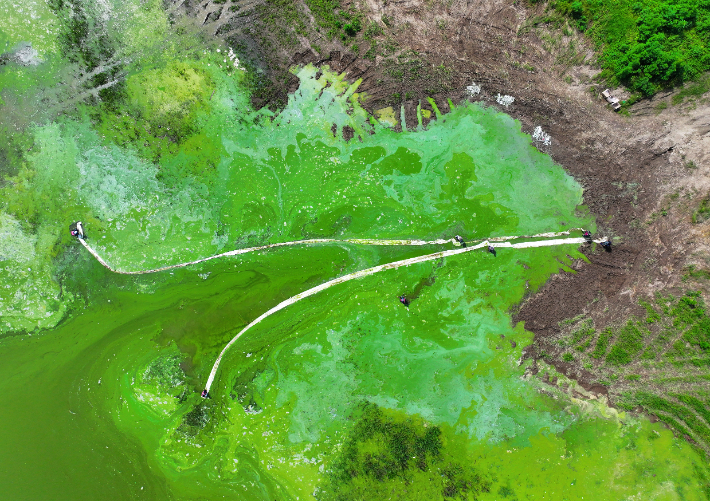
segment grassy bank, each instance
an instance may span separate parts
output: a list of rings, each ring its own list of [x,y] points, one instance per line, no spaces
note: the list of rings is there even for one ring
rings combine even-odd
[[[633,92],[643,97],[652,95],[661,89],[673,87],[695,79],[710,68],[710,2],[706,0],[617,0],[609,2],[598,0],[557,0],[550,3],[545,16],[537,21],[560,26],[567,20],[575,27],[586,34],[594,44],[603,71],[600,77],[614,84],[623,84]]]
[[[565,362],[574,362],[593,373],[600,382],[607,387],[617,406],[626,410],[643,410],[654,415],[681,436],[685,437],[706,454],[710,451],[710,414],[707,410],[709,399],[707,368],[710,364],[710,318],[701,294],[690,291],[678,297],[658,293],[652,302],[642,300],[638,303],[646,310],[645,317],[635,317],[618,326],[595,329],[590,319],[572,318],[568,332],[557,342],[564,351],[561,357]]]

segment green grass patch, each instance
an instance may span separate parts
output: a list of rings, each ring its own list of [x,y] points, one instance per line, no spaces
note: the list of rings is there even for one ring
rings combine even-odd
[[[668,316],[673,327],[676,331],[682,333],[681,337],[675,341],[665,356],[677,360],[673,363],[677,366],[692,365],[699,367],[704,367],[708,365],[708,357],[700,356],[710,352],[710,317],[708,317],[703,299],[699,292],[692,291],[679,298],[673,304],[673,298],[657,298],[657,302],[661,303],[664,314]]]
[[[687,99],[697,99],[710,90],[710,75],[705,75],[696,81],[685,85],[679,92],[672,97],[672,104],[676,105],[682,103]]]
[[[266,0],[255,8],[259,14],[259,19],[266,25],[269,32],[278,42],[281,46],[294,48],[299,45],[299,40],[295,35],[307,36],[308,32],[306,14],[300,10],[297,3],[290,0]]]
[[[676,326],[686,326],[694,324],[698,321],[706,317],[705,313],[704,304],[699,292],[688,292],[680,298],[675,305],[668,311],[673,318],[673,324]]]
[[[613,336],[613,332],[611,328],[605,328],[600,334],[598,338],[594,349],[591,356],[596,359],[600,359],[604,357],[608,349],[610,340]]]
[[[534,17],[526,22],[525,26],[521,29],[521,33],[524,33],[530,30],[531,28],[546,25],[548,25],[556,29],[560,28],[567,23],[566,22],[565,18],[557,12],[551,11],[539,16]]]
[[[347,42],[363,30],[363,14],[357,10],[344,8],[341,0],[305,0],[305,3],[313,15],[318,25],[325,30],[328,38],[340,38],[343,42]]]
[[[661,414],[656,414],[656,417],[662,422],[663,422],[682,436],[690,436],[690,431],[684,426],[675,419],[669,416]]]
[[[695,265],[688,265],[684,270],[685,272],[683,276],[684,280],[692,279],[697,280],[710,280],[710,270],[699,268]]]
[[[646,409],[654,411],[660,411],[670,415],[680,420],[702,440],[706,444],[710,444],[710,427],[696,416],[692,411],[680,403],[676,403],[656,395],[644,392],[640,392],[635,395],[636,401]],[[662,419],[662,415],[658,415],[659,419]],[[682,426],[676,429],[685,429]],[[686,429],[683,434],[688,434]]]
[[[699,368],[703,368],[710,367],[710,358],[704,357],[691,357],[683,359],[671,361],[674,367],[681,368],[690,366]]]
[[[634,410],[638,405],[638,403],[633,393],[622,393],[617,399],[615,403],[616,407],[617,407],[623,410],[630,411]]]
[[[654,323],[660,320],[661,316],[655,309],[652,304],[642,299],[639,302],[640,305],[645,308],[647,312],[647,316],[645,320],[648,324]]]
[[[670,312],[673,318],[673,325],[677,328],[687,328],[683,337],[690,344],[699,348],[704,352],[710,351],[710,319],[707,315],[704,302],[699,292],[687,292],[684,296],[679,299]]]
[[[576,345],[580,343],[590,337],[594,335],[596,331],[593,326],[591,319],[586,320],[588,321],[583,322],[581,326],[572,333],[571,345]]]
[[[686,364],[692,365],[692,366],[700,368],[710,367],[710,358],[695,357],[686,361]]]
[[[692,221],[695,225],[703,222],[710,218],[710,197],[702,200],[699,206],[694,212],[692,216]]]
[[[658,353],[654,347],[649,346],[642,354],[641,357],[642,360],[654,360],[658,357]]]
[[[565,319],[559,322],[558,326],[570,325],[580,321],[584,319],[586,315],[582,314],[581,314],[571,318]]]
[[[666,357],[678,359],[682,358],[686,358],[694,354],[694,351],[687,344],[683,339],[678,339],[680,340],[676,340],[666,353]]]
[[[590,346],[593,338],[589,338],[584,342],[576,346],[574,349],[579,352],[585,352]]]
[[[700,415],[704,418],[707,423],[710,423],[710,409],[708,409],[707,404],[701,400],[691,395],[683,394],[675,394],[673,396],[696,411]]]
[[[659,379],[656,381],[659,383],[699,383],[705,384],[705,381],[710,381],[710,374],[697,374],[693,375],[672,377]]]

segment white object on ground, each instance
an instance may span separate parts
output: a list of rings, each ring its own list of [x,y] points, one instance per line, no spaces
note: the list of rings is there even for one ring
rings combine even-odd
[[[240,61],[236,55],[233,51],[231,47],[230,46],[228,56],[229,58],[232,62],[234,67],[241,70],[242,70],[246,69],[240,65]]]
[[[548,147],[551,143],[551,136],[543,131],[542,126],[537,126],[534,130],[532,136],[533,140],[540,142]]]
[[[515,100],[513,96],[497,94],[496,99],[497,103],[503,106],[507,107],[512,104]]]
[[[472,84],[466,87],[467,94],[472,97],[478,95],[481,91],[481,86],[476,84],[475,82],[472,82]]]
[[[604,89],[606,90],[602,91],[602,95],[612,107],[615,111],[618,111],[621,107],[620,103],[618,98],[612,96],[611,93],[610,89]]]

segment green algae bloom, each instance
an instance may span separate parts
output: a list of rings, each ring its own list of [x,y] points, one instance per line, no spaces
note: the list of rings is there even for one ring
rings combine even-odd
[[[228,351],[208,399],[199,396],[216,355],[237,331],[279,302],[346,273],[442,250],[440,246],[417,248],[346,243],[277,248],[152,275],[124,276],[109,273],[67,234],[70,222],[83,220],[90,243],[116,268],[140,270],[193,260],[237,248],[311,238],[434,239],[462,235],[466,240],[560,231],[594,224],[580,209],[583,189],[521,132],[519,122],[493,108],[463,102],[427,125],[401,123],[403,132],[393,130],[401,110],[386,110],[372,118],[362,107],[358,86],[326,68],[293,68],[301,84],[280,113],[251,109],[243,69],[235,67],[222,46],[188,51],[157,2],[101,3],[119,19],[106,38],[131,59],[123,64],[124,83],[100,98],[84,100],[62,113],[40,115],[10,139],[2,157],[16,159],[0,185],[0,279],[0,379],[7,403],[0,418],[3,429],[0,480],[8,499],[417,499],[707,499],[707,461],[660,424],[613,411],[602,401],[576,399],[582,389],[550,387],[529,376],[520,357],[533,336],[520,325],[511,325],[510,309],[579,255],[574,245],[524,249],[500,249],[496,258],[482,250],[383,272],[336,286],[266,318]],[[51,77],[78,63],[45,40],[46,61],[35,68],[0,68],[4,107],[23,92],[49,93]],[[13,19],[0,22],[1,41],[39,43]],[[38,20],[50,32],[67,19],[47,11]],[[346,125],[356,134],[349,142],[341,138]],[[410,298],[409,309],[398,303],[400,294]],[[18,74],[29,86],[18,89]]]

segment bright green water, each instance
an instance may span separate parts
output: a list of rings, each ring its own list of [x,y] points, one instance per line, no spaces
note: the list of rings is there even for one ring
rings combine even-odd
[[[222,51],[185,51],[188,42],[170,34],[158,1],[112,4],[127,50],[136,55],[120,98],[110,106],[86,105],[12,133],[13,122],[3,118],[4,157],[14,168],[5,173],[0,219],[1,293],[0,383],[6,402],[0,415],[0,478],[4,499],[307,499],[323,487],[353,426],[352,414],[363,401],[373,402],[402,420],[411,415],[440,427],[447,458],[475,469],[491,486],[481,499],[704,499],[707,480],[704,460],[660,425],[612,412],[601,403],[575,401],[561,391],[527,378],[517,360],[532,336],[520,325],[512,327],[508,310],[579,254],[574,247],[500,250],[496,259],[483,251],[390,271],[334,287],[285,309],[255,327],[226,355],[208,401],[198,398],[215,357],[227,341],[247,323],[282,300],[335,277],[367,267],[441,249],[377,248],[350,245],[279,249],[155,275],[127,277],[110,274],[66,235],[69,222],[84,220],[92,243],[117,268],[143,269],[195,259],[237,247],[315,237],[447,238],[457,233],[469,238],[555,231],[592,224],[580,210],[582,189],[547,157],[539,153],[510,117],[476,105],[461,105],[423,130],[396,133],[367,116],[358,103],[362,96],[337,75],[307,67],[299,70],[300,86],[278,117],[250,109],[242,70],[230,68]],[[40,97],[67,64],[49,37],[62,23],[38,1],[35,24],[47,29],[28,32],[15,11],[0,22],[0,43],[31,41],[47,61],[36,67],[4,66],[0,73],[5,118],[20,101],[41,108]],[[371,499],[440,499],[427,477],[412,473],[408,483],[398,478],[365,487]],[[347,124],[357,135],[347,144],[339,136]],[[408,311],[395,298],[405,292],[413,301]]]

